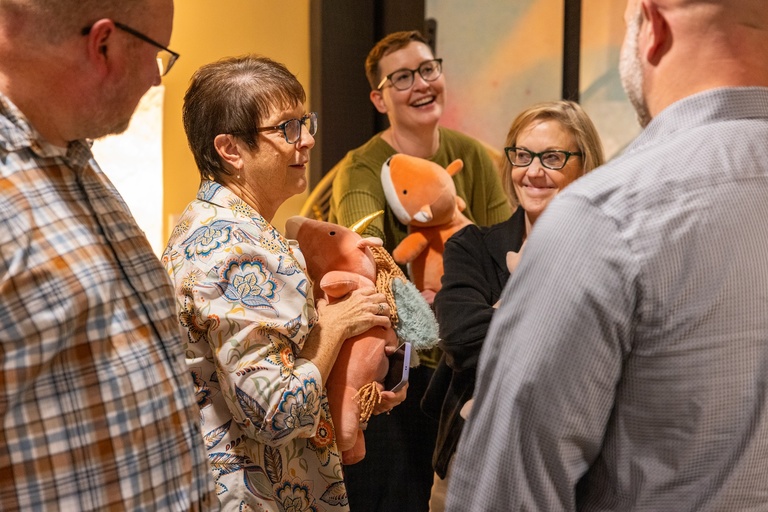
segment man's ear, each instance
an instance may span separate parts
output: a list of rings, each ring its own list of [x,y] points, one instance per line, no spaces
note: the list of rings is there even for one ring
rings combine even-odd
[[[386,114],[388,110],[383,98],[383,93],[379,90],[371,90],[369,97],[374,106],[378,112],[382,114]]]
[[[110,47],[112,35],[116,32],[116,28],[113,21],[109,19],[102,19],[97,21],[91,26],[86,38],[87,59],[102,76],[108,73],[113,64],[111,60],[113,57],[112,53],[108,51]]]
[[[641,6],[645,23],[641,36],[643,40],[641,48],[644,48],[645,57],[650,64],[655,66],[668,51],[672,42],[672,34],[668,23],[663,13],[653,0],[642,2]]]
[[[230,134],[219,134],[214,139],[214,147],[222,160],[226,166],[238,171],[243,168],[243,161],[241,153],[241,149],[236,138]]]

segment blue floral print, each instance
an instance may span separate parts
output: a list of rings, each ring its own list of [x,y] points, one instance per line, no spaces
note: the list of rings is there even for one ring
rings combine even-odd
[[[348,508],[340,458],[328,405],[317,366],[301,356],[303,345],[318,318],[299,247],[290,243],[257,212],[223,186],[204,181],[197,198],[184,212],[161,259],[175,284],[179,324],[187,333],[184,350],[198,402],[204,442],[222,508],[228,510],[347,512]]]
[[[246,255],[242,257],[228,260],[219,270],[220,281],[216,284],[229,301],[239,303],[245,307],[254,309],[263,308],[275,310],[273,303],[279,301],[278,293],[282,287],[280,283],[274,279],[265,262],[258,258],[252,259]]]
[[[229,242],[230,240],[233,223],[228,221],[216,221],[209,225],[199,227],[183,242],[180,245],[184,250],[187,259],[193,260],[198,257],[207,258],[214,252]]]

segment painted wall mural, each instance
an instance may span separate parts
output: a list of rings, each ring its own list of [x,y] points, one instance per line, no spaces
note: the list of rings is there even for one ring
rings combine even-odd
[[[448,95],[443,124],[474,136],[500,150],[511,121],[520,110],[535,102],[559,99],[562,79],[563,13],[563,0],[520,0],[501,2],[497,0],[476,0],[470,4],[459,0],[427,0],[427,17],[437,20],[437,54],[444,59]],[[618,72],[618,60],[624,32],[623,3],[612,0],[582,0],[581,89],[581,104],[593,119],[601,135],[608,156],[614,155],[638,134],[640,130],[633,111],[621,87]]]

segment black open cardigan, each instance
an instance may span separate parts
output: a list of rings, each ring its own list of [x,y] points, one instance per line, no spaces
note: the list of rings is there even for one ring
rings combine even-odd
[[[525,212],[519,207],[507,221],[488,227],[470,225],[453,235],[446,243],[443,257],[445,270],[441,288],[434,300],[436,316],[440,326],[440,346],[444,353],[421,402],[422,410],[439,421],[437,441],[433,455],[433,469],[443,479],[451,458],[456,449],[464,422],[459,413],[463,405],[471,398],[474,391],[477,362],[494,310],[493,305],[497,302],[510,275],[506,263],[507,251],[519,251],[525,236]]]

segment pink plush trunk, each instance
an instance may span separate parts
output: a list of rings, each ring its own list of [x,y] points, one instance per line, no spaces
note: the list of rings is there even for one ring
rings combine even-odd
[[[359,429],[357,435],[355,444],[352,449],[342,452],[342,461],[344,465],[351,465],[361,461],[366,456],[366,449],[363,431]]]
[[[345,452],[353,449],[358,442],[358,437],[362,440],[362,433],[359,428],[361,407],[355,396],[360,388],[374,381],[382,382],[388,370],[388,362],[384,348],[387,344],[395,346],[397,342],[394,330],[377,327],[359,336],[346,340],[342,346],[327,382],[328,399],[336,434],[337,445],[340,451]],[[362,448],[364,454],[364,444]]]

